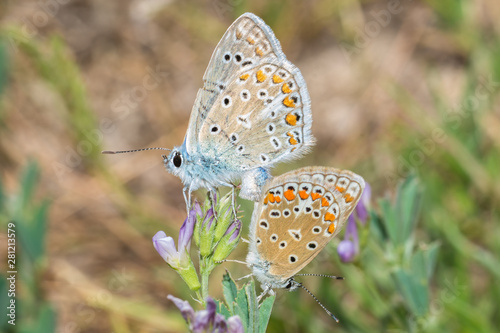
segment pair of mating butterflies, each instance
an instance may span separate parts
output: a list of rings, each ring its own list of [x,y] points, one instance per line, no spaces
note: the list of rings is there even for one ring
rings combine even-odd
[[[364,180],[353,172],[323,167],[309,167],[290,172],[272,179],[268,170],[276,163],[296,159],[305,153],[315,143],[311,131],[312,120],[309,94],[299,69],[287,60],[272,30],[258,17],[249,12],[239,17],[228,29],[215,49],[203,78],[204,86],[198,92],[192,111],[187,132],[183,144],[171,150],[168,156],[163,155],[165,167],[171,173],[179,177],[183,183],[186,205],[190,208],[191,192],[199,188],[206,188],[213,192],[220,186],[230,186],[234,188],[233,181],[241,179],[240,196],[256,202],[251,224],[251,242],[247,261],[253,269],[253,274],[263,284],[265,292],[278,288],[294,289],[301,285],[293,280],[293,276],[317,255],[322,248],[337,234],[356,205],[364,188]]]

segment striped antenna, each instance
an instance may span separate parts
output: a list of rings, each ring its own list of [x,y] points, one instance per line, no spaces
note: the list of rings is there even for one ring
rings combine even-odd
[[[112,154],[127,153],[143,151],[150,150],[162,150],[171,151],[171,149],[155,147],[153,148],[146,148],[130,150],[114,151],[103,151],[100,153],[105,154]]]
[[[298,287],[299,286],[303,289],[310,295],[311,295],[316,302],[321,306],[326,313],[338,323],[339,321],[335,316],[335,315],[328,310],[317,298],[316,296],[309,291],[306,287],[301,284],[303,283],[298,283]]]
[[[334,279],[340,280],[344,280],[344,277],[338,276],[329,275],[319,274],[297,274],[293,276],[311,276],[324,277]]]

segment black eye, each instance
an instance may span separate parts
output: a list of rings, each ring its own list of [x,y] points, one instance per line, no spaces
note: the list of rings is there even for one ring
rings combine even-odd
[[[290,289],[292,286],[292,282],[290,281],[288,281],[287,285],[285,287],[286,289]]]
[[[181,166],[182,162],[182,158],[180,153],[178,151],[174,156],[172,161],[173,161],[174,166],[177,167],[177,168]]]

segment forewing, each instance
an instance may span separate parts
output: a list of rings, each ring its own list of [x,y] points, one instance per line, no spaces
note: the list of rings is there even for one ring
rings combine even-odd
[[[269,262],[269,274],[286,279],[293,276],[312,260],[340,230],[358,202],[364,187],[364,180],[359,176],[351,172],[332,168],[318,167],[308,167],[287,173],[274,179],[265,189],[262,200],[259,204],[260,214],[256,214],[253,222],[255,247],[262,260]]]
[[[241,73],[259,64],[262,58],[279,59],[285,58],[278,41],[269,27],[258,17],[250,13],[246,13],[239,17],[228,29],[215,49],[205,73],[203,77],[204,85],[198,92],[191,114],[186,140],[186,145],[189,153],[193,152],[198,142],[198,136],[201,127],[219,95],[227,89],[228,84],[241,75]]]
[[[265,167],[270,166],[280,161],[294,159],[303,154],[315,141],[311,133],[312,120],[309,97],[305,83],[299,70],[288,61],[274,62],[270,59],[265,59],[262,63],[243,72],[232,80],[225,91],[219,95],[201,128],[199,144],[203,153],[215,157],[223,163],[228,163],[238,170],[245,170],[254,168],[258,166]]]

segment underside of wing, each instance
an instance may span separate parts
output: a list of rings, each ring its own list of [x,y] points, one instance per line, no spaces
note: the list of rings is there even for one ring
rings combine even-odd
[[[247,13],[240,16],[228,29],[215,49],[203,78],[204,86],[198,92],[191,114],[186,140],[188,152],[192,153],[198,141],[198,133],[208,114],[220,94],[226,90],[228,84],[242,72],[257,65],[263,58],[277,59],[285,59],[279,43],[271,29],[258,17],[251,13]]]
[[[361,177],[351,172],[331,168],[315,167],[310,167],[291,172],[275,178],[265,189],[262,200],[259,204],[260,213],[254,215],[252,222],[253,233],[252,240],[259,255],[262,260],[269,263],[269,274],[285,279],[293,276],[312,260],[340,230],[359,200],[365,183]]]
[[[312,120],[309,97],[305,83],[297,68],[289,63],[277,63],[268,58],[262,64],[244,71],[230,83],[225,91],[218,97],[201,128],[199,135],[199,143],[203,153],[214,157],[222,162],[231,164],[235,169],[242,170],[251,169],[257,167],[268,167],[278,162],[295,159],[305,153],[314,142],[311,132]]]

